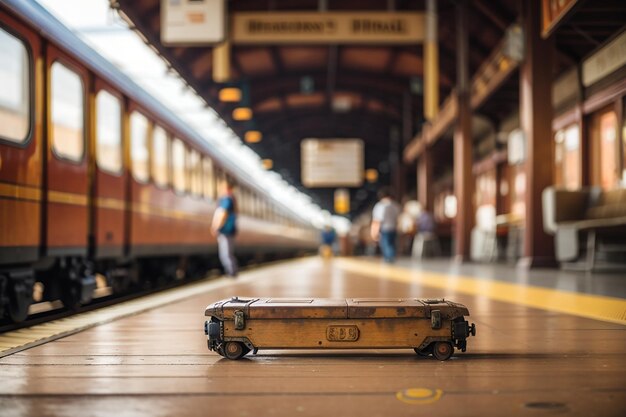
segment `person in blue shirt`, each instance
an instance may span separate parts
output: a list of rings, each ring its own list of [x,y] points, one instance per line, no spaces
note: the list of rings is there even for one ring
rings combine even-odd
[[[335,242],[336,238],[336,233],[334,228],[330,225],[326,225],[323,229],[321,233],[321,245],[319,251],[320,255],[325,258],[329,257],[333,255],[333,246]]]
[[[235,236],[237,232],[236,221],[237,223],[237,205],[236,200],[233,194],[234,188],[234,183],[229,179],[224,179],[220,185],[220,192],[221,196],[218,201],[218,205],[213,218],[211,230],[213,235],[217,237],[218,249],[219,257],[226,274],[232,277],[236,277],[238,270],[237,261],[234,255]]]

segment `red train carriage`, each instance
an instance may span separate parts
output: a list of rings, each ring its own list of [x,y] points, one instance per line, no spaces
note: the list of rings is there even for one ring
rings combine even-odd
[[[233,166],[174,115],[76,37],[36,3],[8,0],[0,4],[0,71],[7,82],[0,87],[0,316],[6,313],[12,321],[24,320],[33,301],[61,299],[66,307],[74,307],[90,301],[96,285],[95,273],[103,274],[113,291],[124,291],[132,284],[143,285],[146,279],[159,282],[177,277],[194,262],[206,262],[215,251],[215,241],[209,234],[210,221],[216,205],[216,180],[227,175],[239,182],[240,230],[238,253],[280,252],[291,253],[316,247],[316,233],[306,222],[285,208],[281,209],[252,180],[241,167]]]

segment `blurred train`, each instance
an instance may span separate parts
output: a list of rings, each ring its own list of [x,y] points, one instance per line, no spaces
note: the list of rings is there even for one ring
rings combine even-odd
[[[222,178],[229,177],[238,184],[239,229],[237,254],[245,256],[286,255],[317,248],[317,232],[310,224],[286,207],[278,204],[246,174],[245,167],[235,167],[173,114],[85,44],[34,1],[8,0],[0,3],[0,314],[15,322],[25,320],[33,301],[61,300],[67,308],[90,302],[98,276],[114,292],[121,292],[150,280],[155,284],[190,275],[194,269],[205,267],[216,252],[216,242],[208,232],[217,197],[216,183]]]

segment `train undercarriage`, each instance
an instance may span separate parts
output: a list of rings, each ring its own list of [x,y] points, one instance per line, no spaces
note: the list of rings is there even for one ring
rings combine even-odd
[[[0,268],[0,322],[19,323],[28,319],[33,304],[60,301],[64,309],[77,310],[98,298],[124,295],[136,292],[161,289],[172,285],[205,277],[210,273],[220,274],[221,268],[216,254],[202,256],[182,256],[178,255],[129,259],[90,260],[82,257],[70,257],[48,258],[33,265],[6,265]],[[286,252],[278,254],[248,254],[240,257],[241,265],[245,267],[264,262],[293,256],[297,253]]]

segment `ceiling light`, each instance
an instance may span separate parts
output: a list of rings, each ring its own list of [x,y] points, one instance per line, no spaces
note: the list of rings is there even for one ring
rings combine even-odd
[[[260,162],[262,162],[262,166],[267,170],[269,170],[273,168],[273,160],[269,159],[264,159]]]
[[[375,169],[367,169],[365,172],[365,178],[368,182],[373,183],[377,181],[378,179],[378,171]]]
[[[223,102],[239,102],[241,99],[242,93],[240,89],[235,87],[230,87],[228,88],[224,88],[220,90],[219,95],[219,100]]]
[[[352,107],[352,102],[350,98],[351,97],[343,96],[337,96],[333,98],[332,103],[332,108],[334,112],[338,113],[342,113],[350,111]]]
[[[232,115],[233,119],[237,121],[243,121],[250,120],[252,117],[252,111],[250,108],[246,107],[240,107],[233,110]]]
[[[246,132],[244,138],[245,142],[250,143],[257,143],[261,141],[262,139],[262,134],[260,131],[252,130]]]

